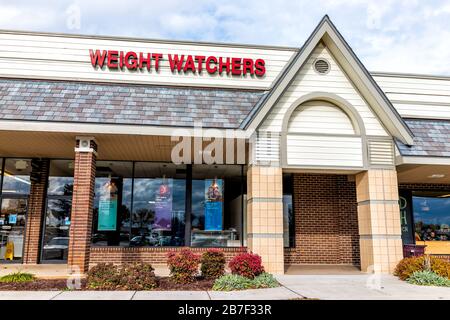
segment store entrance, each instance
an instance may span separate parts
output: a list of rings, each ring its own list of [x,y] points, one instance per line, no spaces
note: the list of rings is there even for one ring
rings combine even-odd
[[[0,262],[13,263],[21,263],[23,258],[25,229],[27,208],[27,197],[3,197],[1,200],[0,227]]]

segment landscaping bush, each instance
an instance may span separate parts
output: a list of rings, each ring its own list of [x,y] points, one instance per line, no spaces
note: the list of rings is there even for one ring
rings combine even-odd
[[[110,263],[108,264],[100,263],[89,270],[87,277],[87,288],[91,289],[106,290],[149,290],[155,288],[158,284],[153,267],[149,264],[142,263],[126,264],[120,266],[116,266]]]
[[[255,288],[271,288],[278,287],[279,285],[278,281],[274,278],[272,274],[264,272],[257,276],[252,280],[253,286]]]
[[[262,265],[261,258],[259,255],[251,253],[243,253],[236,256],[230,261],[229,266],[233,274],[240,275],[252,279],[257,276],[264,272],[264,269]]]
[[[252,280],[246,277],[234,274],[227,274],[215,280],[213,287],[213,290],[220,291],[226,291],[243,290],[252,288]]]
[[[157,279],[154,273],[154,268],[150,264],[138,263],[128,264],[119,269],[119,282],[118,287],[123,290],[150,290],[156,288],[158,285]]]
[[[427,270],[423,271],[417,271],[412,274],[406,281],[409,283],[417,285],[430,286],[450,286],[450,280],[437,274],[434,272]]]
[[[272,288],[280,286],[272,274],[266,273],[261,273],[261,274],[252,279],[240,275],[234,274],[228,274],[216,279],[213,286],[213,290],[220,291],[229,291],[250,289],[267,288]]]
[[[35,276],[34,275],[30,273],[26,273],[22,272],[17,272],[13,273],[0,277],[0,282],[5,283],[12,283],[25,282],[29,282],[35,280]]]
[[[195,278],[198,272],[198,268],[200,261],[200,256],[194,253],[188,249],[184,249],[176,252],[168,252],[168,260],[167,262],[169,267],[170,273],[172,280],[176,283],[190,283],[195,281]]]
[[[427,270],[427,259],[429,259],[429,263],[431,270],[438,275],[448,279],[450,279],[450,262],[445,261],[435,257],[431,257],[422,256],[418,257],[411,257],[402,259],[398,264],[393,274],[397,276],[402,280],[407,280],[414,272]]]
[[[208,279],[216,279],[222,276],[225,272],[225,265],[226,261],[224,253],[218,249],[209,249],[203,253],[201,260],[201,272],[204,277]]]

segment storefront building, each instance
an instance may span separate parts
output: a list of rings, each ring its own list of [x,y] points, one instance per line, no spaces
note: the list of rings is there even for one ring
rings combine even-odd
[[[168,251],[189,247],[199,252],[211,247],[222,248],[228,258],[244,250],[260,254],[267,271],[280,274],[290,265],[351,265],[360,267],[363,272],[391,272],[402,256],[404,244],[425,244],[427,253],[444,257],[450,256],[450,104],[450,78],[444,77],[368,72],[326,15],[301,48],[149,40],[145,39],[4,31],[0,31],[0,259],[1,263],[63,263],[84,273],[95,263],[145,261],[156,265],[165,263]]]

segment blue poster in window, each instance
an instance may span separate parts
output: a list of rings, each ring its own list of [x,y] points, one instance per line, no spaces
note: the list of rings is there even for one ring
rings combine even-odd
[[[162,179],[155,198],[155,218],[153,226],[153,230],[170,231],[172,228],[172,179]]]
[[[16,224],[17,222],[17,214],[10,214],[9,217],[9,224]]]
[[[98,217],[98,231],[116,231],[117,225],[117,209],[118,193],[118,189],[116,185],[112,180],[103,186],[101,190],[99,202]]]
[[[206,179],[205,182],[205,231],[222,231],[223,227],[223,179]]]

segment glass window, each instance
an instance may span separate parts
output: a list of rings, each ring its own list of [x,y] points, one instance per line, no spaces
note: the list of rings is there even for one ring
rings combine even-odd
[[[5,170],[3,179],[2,194],[3,196],[14,195],[28,195],[30,191],[30,175],[32,167],[30,159],[12,159],[10,158],[5,160]]]
[[[127,246],[129,241],[132,183],[132,176],[133,166],[132,162],[108,161],[97,161],[96,168],[93,225],[93,232],[92,241],[94,245],[105,246]]]
[[[242,245],[243,216],[245,185],[242,175],[242,166],[236,165],[194,165],[192,171],[192,201],[191,224],[191,246],[196,247],[234,247]]]
[[[283,227],[284,247],[293,247],[295,242],[295,226],[293,204],[293,190],[292,174],[284,174],[283,177]]]
[[[415,239],[421,241],[450,241],[450,192],[413,192],[413,214],[415,226]]]
[[[73,186],[74,160],[52,160],[50,163],[49,181],[48,190],[48,196],[71,196],[73,192]]]
[[[186,190],[186,166],[177,166],[173,164],[169,164],[141,162],[137,162],[135,165],[133,200],[132,229],[132,236],[130,242],[130,246],[183,246],[185,242],[185,222]]]
[[[71,211],[73,187],[74,160],[51,160],[48,180],[47,201],[47,205],[45,215],[42,250],[41,257],[42,261],[63,261],[67,260],[69,241],[69,234],[71,219]]]
[[[5,260],[20,262],[23,254],[24,236],[27,207],[27,198],[3,198],[1,203],[0,222],[0,261]]]

